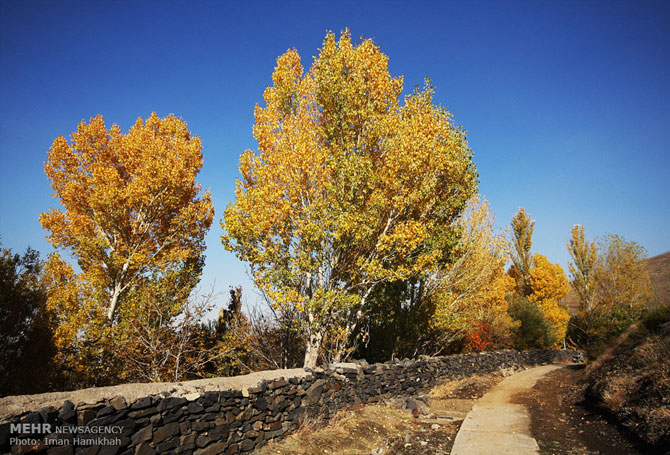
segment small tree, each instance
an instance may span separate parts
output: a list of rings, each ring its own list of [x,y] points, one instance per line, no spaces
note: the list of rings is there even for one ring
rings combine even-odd
[[[599,250],[596,272],[596,279],[598,283],[598,293],[604,308],[611,310],[619,308],[637,314],[649,303],[653,295],[649,275],[644,260],[647,256],[646,249],[635,242],[629,241],[618,235],[608,234],[599,240]]]
[[[536,253],[533,257],[533,266],[530,272],[530,283],[532,292],[529,297],[530,300],[538,304],[548,322],[551,324],[554,330],[554,339],[561,340],[565,338],[570,316],[566,307],[558,302],[568,294],[570,287],[569,282],[562,268],[559,264],[553,264],[544,256]]]
[[[589,242],[585,240],[584,231],[584,227],[580,225],[574,225],[571,230],[571,237],[567,242],[568,250],[572,260],[568,266],[572,278],[571,283],[572,287],[578,296],[581,310],[588,314],[592,313],[596,305],[595,296],[597,286],[596,279],[596,274],[597,252],[595,242]]]
[[[517,292],[525,296],[529,296],[532,291],[530,283],[530,272],[532,265],[531,247],[532,245],[532,237],[535,221],[531,220],[530,215],[521,207],[511,220],[512,236],[512,247],[513,253],[511,257],[513,264],[513,269],[512,274],[517,282]]]

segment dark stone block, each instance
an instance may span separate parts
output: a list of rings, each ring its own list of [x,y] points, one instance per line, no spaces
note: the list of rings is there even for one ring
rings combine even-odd
[[[224,441],[219,443],[212,444],[209,446],[195,451],[193,455],[219,455],[223,453],[227,449],[227,445]]]
[[[119,446],[106,445],[102,446],[101,446],[98,452],[98,455],[113,455],[119,452],[119,451],[121,447]]]
[[[97,418],[89,422],[86,426],[92,427],[93,426],[106,426],[110,424],[115,420],[115,416],[113,415],[109,415],[101,418]]]
[[[190,402],[188,406],[188,412],[193,414],[203,412],[204,408],[200,403],[196,402]]]
[[[162,412],[182,405],[188,401],[182,397],[169,397],[161,400],[158,406],[158,411]]]
[[[239,447],[240,447],[240,451],[244,452],[249,451],[255,448],[255,444],[256,445],[254,441],[249,439],[245,439],[240,442]]]
[[[271,390],[274,390],[285,386],[289,383],[288,382],[282,378],[283,379],[276,379],[270,383],[268,385]]]
[[[208,436],[211,441],[224,441],[228,438],[229,430],[227,426],[223,425],[220,425],[213,428],[208,432]]]
[[[58,415],[59,418],[65,421],[68,421],[75,417],[76,414],[74,405],[75,404],[68,400],[63,403],[60,409]]]
[[[135,455],[155,455],[156,452],[155,449],[145,442],[137,446],[135,451]]]
[[[95,446],[90,446],[92,447],[81,447],[76,449],[75,452],[78,455],[97,455],[98,451],[99,451],[99,447]]]
[[[186,435],[182,435],[179,440],[181,442],[179,442],[181,446],[193,445],[193,448],[195,448],[195,443],[198,436],[196,432],[192,432]]]
[[[205,392],[203,396],[198,400],[203,407],[207,407],[213,405],[219,401],[219,392],[211,391],[207,392]]]
[[[198,447],[202,448],[206,446],[210,441],[207,435],[201,435],[197,437],[195,442]]]
[[[167,439],[179,434],[179,424],[175,422],[174,423],[170,423],[160,427],[155,430],[153,434],[153,441],[155,445]]]
[[[180,420],[184,413],[182,408],[179,408],[172,412],[168,412],[163,418],[163,421],[165,424],[173,422]]]
[[[131,411],[128,415],[133,418],[139,418],[155,414],[158,411],[154,408],[148,407],[150,408],[146,408],[139,410]]]
[[[97,412],[96,417],[103,417],[109,415],[113,413],[115,409],[113,406],[109,405],[104,407]]]
[[[254,407],[260,411],[265,411],[268,407],[268,403],[266,398],[264,397],[260,397],[253,403],[253,407]]]
[[[166,441],[164,441],[157,445],[156,447],[156,451],[160,454],[167,452],[169,450],[176,449],[177,445],[174,441],[170,440]]]
[[[151,440],[153,436],[153,427],[150,425],[148,425],[133,434],[131,438],[133,445],[137,445],[143,442]]]
[[[195,421],[197,422],[192,422],[191,425],[192,430],[199,432],[208,430],[211,426],[211,422],[201,421]]]
[[[152,401],[151,397],[145,397],[139,399],[132,403],[133,404],[129,407],[133,410],[143,409],[151,406],[152,405]]]
[[[82,426],[86,425],[96,417],[97,413],[95,410],[89,409],[87,410],[77,411],[77,424]]]

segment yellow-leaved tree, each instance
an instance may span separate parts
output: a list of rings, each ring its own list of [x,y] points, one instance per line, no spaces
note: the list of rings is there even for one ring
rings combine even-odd
[[[194,338],[198,323],[193,321],[203,313],[202,309],[194,316],[187,302],[190,292],[198,282],[203,263],[204,237],[214,217],[209,191],[202,193],[195,179],[202,166],[201,140],[188,131],[185,122],[172,115],[162,118],[153,113],[144,122],[140,117],[125,135],[117,124],[107,128],[101,115],[81,122],[69,141],[63,137],[56,138],[48,154],[45,171],[61,207],[42,214],[40,221],[53,245],[68,252],[77,260],[82,273],[78,273],[56,253],[49,257],[43,278],[47,296],[47,308],[54,323],[54,342],[57,348],[56,362],[64,371],[64,381],[71,386],[101,385],[128,379],[174,380],[181,378],[189,365],[185,352],[195,358]]]
[[[79,125],[69,141],[63,136],[54,139],[44,168],[55,194],[62,207],[40,215],[41,225],[49,231],[49,241],[57,248],[64,248],[75,257],[87,279],[105,301],[106,318],[112,320],[123,297],[129,289],[150,275],[168,270],[192,258],[200,256],[204,250],[204,236],[213,221],[213,211],[209,191],[202,193],[195,179],[202,166],[201,140],[191,134],[182,120],[172,115],[162,118],[153,113],[145,122],[140,117],[125,135],[116,124],[107,129],[101,114]]]
[[[517,284],[517,291],[520,295],[527,296],[531,294],[530,281],[530,271],[532,267],[532,258],[531,253],[532,237],[535,221],[531,219],[530,214],[521,207],[511,220],[511,242],[513,253],[511,256],[512,264],[509,273],[515,280]]]
[[[596,278],[597,251],[595,241],[590,242],[585,240],[584,227],[580,225],[574,225],[571,229],[571,238],[568,239],[567,246],[572,260],[568,265],[569,271],[572,277],[571,284],[579,299],[580,309],[582,311],[590,317],[592,313],[597,305],[596,296],[597,285]]]
[[[416,90],[401,103],[402,79],[389,76],[387,56],[369,39],[353,45],[348,30],[338,39],[329,32],[311,68],[305,73],[297,50],[290,50],[278,58],[271,85],[264,92],[265,107],[256,106],[254,132],[259,152],[245,151],[240,160],[241,180],[237,181],[236,200],[224,211],[222,243],[249,264],[256,286],[269,297],[277,309],[290,309],[301,314],[306,343],[305,366],[315,366],[324,341],[337,346],[334,361],[345,356],[367,309],[367,300],[373,289],[381,283],[408,278],[434,269],[446,257],[457,238],[453,223],[476,188],[477,176],[464,132],[453,124],[450,113],[433,103],[433,88],[427,84],[423,90]]]
[[[530,273],[529,281],[532,292],[528,297],[531,301],[536,302],[551,325],[554,331],[553,335],[555,340],[561,340],[565,338],[566,333],[570,316],[566,306],[558,302],[566,296],[570,289],[570,284],[562,268],[559,264],[553,264],[544,256],[540,254],[535,254],[532,259],[532,266]]]
[[[504,233],[496,233],[494,224],[495,219],[487,200],[476,194],[469,200],[467,208],[456,224],[461,229],[462,235],[455,250],[457,259],[431,274],[427,280],[427,293],[436,308],[430,325],[436,332],[440,344],[444,346],[455,339],[468,333],[486,326],[491,332],[491,346],[508,344],[511,330],[516,326],[507,312],[506,294],[514,288],[514,281],[506,274],[504,268],[510,254],[509,246]]]

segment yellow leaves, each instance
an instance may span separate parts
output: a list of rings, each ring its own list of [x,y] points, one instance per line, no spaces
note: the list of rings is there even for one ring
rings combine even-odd
[[[566,296],[571,288],[562,268],[559,264],[553,264],[544,256],[539,254],[535,254],[532,259],[532,267],[530,271],[530,284],[532,291],[528,298],[532,301],[537,302],[545,317],[551,324],[554,330],[555,338],[559,340],[564,338],[567,330],[568,321],[570,317],[566,307],[557,303],[559,300]]]
[[[510,324],[505,296],[509,291],[511,279],[504,273],[504,266],[509,254],[508,246],[503,233],[496,233],[494,217],[486,198],[476,195],[469,200],[465,209],[456,223],[461,232],[461,237],[457,247],[457,260],[429,276],[427,283],[429,298],[435,302],[435,313],[431,321],[433,328],[441,332],[446,340],[454,334],[466,332],[481,322],[491,323],[494,333],[508,331]],[[505,337],[501,333],[495,336]]]
[[[347,327],[334,343],[346,340],[363,313],[356,310],[377,283],[423,275],[436,268],[450,241],[454,221],[476,186],[476,173],[464,135],[451,123],[450,114],[432,104],[432,88],[427,87],[401,105],[402,78],[392,78],[388,70],[388,58],[370,39],[354,44],[347,30],[339,39],[329,32],[311,68],[305,74],[298,54],[293,48],[278,58],[272,78],[274,85],[264,91],[265,106],[256,106],[253,132],[258,144],[258,152],[245,151],[239,160],[242,179],[237,182],[235,202],[225,209],[222,244],[250,263],[255,282],[276,304],[310,316],[310,329],[333,331],[339,322]]]
[[[69,143],[62,137],[56,138],[48,154],[45,171],[52,183],[52,187],[64,210],[53,210],[40,216],[40,223],[50,232],[49,239],[54,246],[68,248],[77,256],[84,272],[96,279],[96,283],[111,294],[115,286],[125,290],[147,272],[161,270],[202,252],[204,235],[211,224],[213,213],[209,192],[199,196],[200,188],[194,181],[202,165],[201,143],[199,138],[192,136],[181,119],[171,115],[161,119],[153,112],[145,122],[140,117],[127,134],[122,134],[117,124],[107,129],[101,115],[79,124]]]
[[[536,302],[547,299],[559,300],[566,296],[570,289],[569,283],[562,268],[559,264],[553,264],[544,256],[539,254],[535,254],[532,260],[533,266],[530,271],[530,283],[532,292],[528,299]]]
[[[549,298],[539,302],[539,306],[545,317],[550,323],[554,331],[555,339],[560,340],[564,339],[567,331],[568,324],[570,317],[569,313],[566,307],[561,305],[554,298]]]

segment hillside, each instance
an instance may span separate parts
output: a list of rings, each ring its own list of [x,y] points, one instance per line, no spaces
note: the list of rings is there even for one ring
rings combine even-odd
[[[656,296],[658,304],[666,305],[666,306],[670,305],[670,251],[662,254],[646,259],[648,269],[650,277]]]
[[[667,360],[670,355],[670,310],[657,310],[648,316],[646,320],[633,326],[626,334],[622,336],[599,358],[587,368],[587,397],[598,407],[611,416],[643,441],[661,453],[670,452],[670,364]]]

